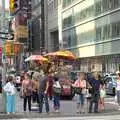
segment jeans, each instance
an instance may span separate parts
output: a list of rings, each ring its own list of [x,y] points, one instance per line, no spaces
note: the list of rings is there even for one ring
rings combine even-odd
[[[39,103],[39,96],[37,92],[33,92],[32,99],[33,97],[33,103],[35,103],[35,102]]]
[[[60,95],[54,95],[54,101],[53,99],[54,105],[54,109],[60,109]]]
[[[85,99],[85,95],[83,94],[79,94],[81,95],[77,95],[77,104],[79,104],[84,105]]]
[[[49,105],[48,100],[48,96],[43,93],[39,93],[39,112],[42,113],[43,105],[44,102],[45,104],[47,114],[49,111]]]
[[[91,114],[92,110],[93,104],[95,104],[94,107],[94,111],[95,113],[98,112],[98,104],[100,96],[99,92],[94,94],[91,96],[91,98],[89,107],[89,111]]]
[[[6,103],[7,101],[6,108],[6,112],[15,112],[15,95],[6,95]]]
[[[120,90],[118,90],[117,93],[117,100],[119,107],[120,105]]]
[[[26,96],[24,97],[24,101],[23,108],[24,106],[24,111],[26,111],[27,103],[28,101],[28,108],[30,112],[31,110],[31,96]]]

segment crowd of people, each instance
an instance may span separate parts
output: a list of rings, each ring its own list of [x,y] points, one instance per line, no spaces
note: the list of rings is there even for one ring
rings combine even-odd
[[[62,87],[59,78],[59,74],[55,72],[49,70],[46,72],[47,71],[38,72],[38,71],[31,74],[28,72],[26,72],[22,78],[22,84],[20,93],[23,100],[23,111],[26,112],[27,110],[27,102],[28,104],[28,109],[30,113],[31,111],[31,102],[36,103],[38,104],[39,108],[39,113],[42,113],[43,108],[43,104],[45,104],[46,112],[48,113],[50,112],[49,101],[49,100],[53,100],[54,107],[54,111],[57,113],[61,112],[60,111],[60,97],[62,89]],[[74,83],[70,83],[71,87],[72,87],[76,97],[76,104],[77,104],[76,108],[76,112],[79,113],[85,113],[85,101],[86,97],[89,103],[88,112],[91,113],[93,112],[96,113],[104,111],[105,108],[104,103],[104,99],[106,95],[105,87],[105,83],[102,81],[100,76],[98,72],[93,72],[92,77],[86,77],[85,73],[81,72],[77,75],[77,79]],[[16,92],[13,79],[10,75],[10,77],[8,77],[8,81],[4,87],[3,88],[3,89],[6,94],[6,110],[7,114],[14,113],[15,113],[15,96]],[[120,73],[118,73],[117,80],[117,85],[116,92],[119,106],[120,104]],[[94,104],[94,108],[93,110],[93,106]]]

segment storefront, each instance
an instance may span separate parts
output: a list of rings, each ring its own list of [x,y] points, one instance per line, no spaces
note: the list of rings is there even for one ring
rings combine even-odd
[[[80,58],[79,62],[80,70],[84,72],[98,71],[103,72],[117,72],[115,71],[119,70],[120,60],[120,54],[116,55],[112,55],[102,56],[95,57],[85,58]],[[78,62],[77,65],[78,67]]]

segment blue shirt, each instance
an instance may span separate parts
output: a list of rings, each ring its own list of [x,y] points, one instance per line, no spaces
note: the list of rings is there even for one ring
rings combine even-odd
[[[90,84],[94,89],[95,91],[99,91],[101,82],[100,80],[96,80],[95,78],[92,78],[88,79],[88,80]]]

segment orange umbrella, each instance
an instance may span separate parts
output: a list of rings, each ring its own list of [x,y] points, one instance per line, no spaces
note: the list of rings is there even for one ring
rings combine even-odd
[[[77,59],[76,58],[73,54],[73,53],[67,50],[61,50],[56,52],[56,56],[60,57],[64,59],[73,60]]]
[[[38,55],[32,55],[25,59],[25,62],[30,61],[36,61],[34,60],[43,61],[48,61],[48,59],[43,57],[44,56]]]
[[[51,52],[44,55],[46,57],[52,56],[56,56],[56,52]]]

